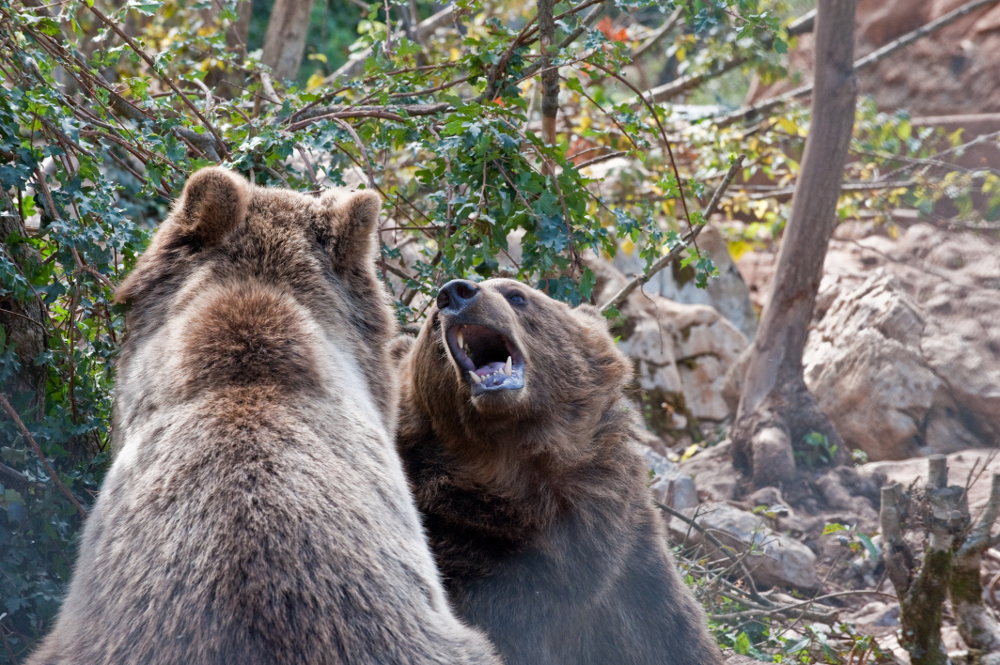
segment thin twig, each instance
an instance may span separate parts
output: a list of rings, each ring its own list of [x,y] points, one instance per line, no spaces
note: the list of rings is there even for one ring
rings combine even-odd
[[[186,94],[177,87],[171,79],[161,72],[157,67],[154,60],[142,49],[117,25],[90,3],[87,4],[89,10],[117,34],[143,59],[153,72],[171,88],[180,97],[207,129],[211,132],[223,154],[223,158],[228,157],[228,151],[221,137],[213,126],[202,114],[197,107]]]
[[[44,467],[46,471],[66,497],[70,500],[84,518],[88,517],[88,512],[83,506],[63,483],[56,472],[52,467],[45,456],[40,447],[35,441],[16,411],[2,394],[0,394],[0,403],[19,429],[22,435],[32,448]]]
[[[358,148],[365,160],[366,164],[366,174],[368,178],[368,185],[370,189],[376,189],[376,186],[373,174],[373,167],[366,148],[354,128],[348,123],[338,118],[334,118],[334,121],[344,129],[349,132]]]

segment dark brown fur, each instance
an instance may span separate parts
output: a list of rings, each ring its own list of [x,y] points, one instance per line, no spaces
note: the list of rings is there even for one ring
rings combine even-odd
[[[457,318],[434,310],[411,349],[402,341],[394,349],[403,371],[398,445],[449,594],[461,617],[488,633],[508,665],[551,664],[703,665],[721,662],[720,652],[707,632],[704,613],[682,583],[666,546],[664,525],[651,503],[645,466],[633,446],[639,424],[624,402],[622,390],[630,376],[630,364],[614,345],[602,316],[591,306],[572,309],[512,280],[491,280],[480,284],[481,294],[472,309]],[[525,387],[520,390],[473,396],[443,340],[448,326],[472,323],[489,326],[515,343],[525,357]],[[510,304],[512,292],[524,296],[525,304]]]
[[[283,190],[256,188],[223,169],[200,170],[118,294],[133,305],[118,367],[115,410],[114,462],[84,531],[76,570],[56,627],[29,663],[53,665],[498,664],[486,639],[458,622],[449,608],[393,445],[397,389],[387,365],[386,346],[396,332],[390,305],[374,269],[374,235],[381,202],[374,192],[330,193],[318,199]]]

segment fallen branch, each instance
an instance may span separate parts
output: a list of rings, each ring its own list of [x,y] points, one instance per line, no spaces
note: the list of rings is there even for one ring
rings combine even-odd
[[[683,238],[681,243],[659,259],[644,273],[635,277],[626,284],[619,292],[600,307],[602,313],[621,305],[635,289],[640,287],[649,281],[653,276],[672,262],[685,249],[693,242],[703,227],[702,225],[694,228]],[[745,155],[740,154],[733,162],[709,203],[703,216],[706,223],[715,212],[726,190],[732,182],[742,165]]]
[[[910,44],[943,28],[957,20],[980,8],[996,5],[1000,0],[973,0],[927,24],[902,36],[870,54],[854,62],[854,71],[858,72],[877,63]],[[742,119],[764,114],[781,107],[791,100],[808,96],[813,92],[813,84],[809,83],[756,105],[749,105],[718,119],[715,123],[720,128],[727,127]]]
[[[77,509],[84,519],[90,514],[63,483],[54,469],[48,461],[43,452],[26,427],[16,411],[2,394],[0,394],[0,403],[11,418],[42,464],[46,471],[61,491]]]
[[[773,603],[760,595],[748,570],[742,558],[736,556],[730,547],[724,545],[721,541],[693,519],[669,506],[658,502],[654,502],[657,507],[671,515],[683,521],[703,535],[706,539],[729,559],[735,565],[740,567],[744,578],[749,588],[748,595],[755,601],[767,609],[773,607]]]

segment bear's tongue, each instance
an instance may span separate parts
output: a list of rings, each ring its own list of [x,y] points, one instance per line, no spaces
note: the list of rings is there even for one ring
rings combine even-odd
[[[503,373],[506,365],[505,363],[494,361],[476,369],[475,373],[483,378],[489,375]]]

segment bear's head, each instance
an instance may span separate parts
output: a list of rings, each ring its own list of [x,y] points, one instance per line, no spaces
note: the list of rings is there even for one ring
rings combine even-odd
[[[144,360],[135,367],[148,367],[156,352],[165,360],[172,348],[152,348],[176,343],[175,354],[186,356],[179,374],[196,375],[198,385],[273,384],[279,393],[312,384],[325,355],[313,340],[338,349],[364,374],[376,405],[391,423],[394,419],[395,386],[386,363],[385,348],[397,331],[389,300],[375,270],[375,233],[382,200],[373,191],[332,191],[316,198],[285,189],[259,188],[223,168],[211,167],[192,174],[167,220],[158,229],[150,245],[117,293],[117,300],[131,304],[119,370],[141,353]]]
[[[603,412],[621,400],[623,387],[631,375],[631,366],[609,336],[607,320],[589,304],[573,308],[511,279],[493,279],[479,283],[454,279],[440,290],[436,304],[409,354],[413,395],[441,434],[448,431],[464,439],[509,441],[523,431],[533,446],[547,447],[556,443],[547,440],[546,432],[571,433],[592,426]]]

